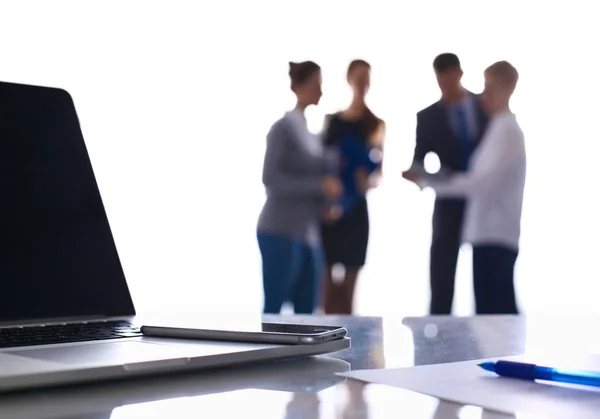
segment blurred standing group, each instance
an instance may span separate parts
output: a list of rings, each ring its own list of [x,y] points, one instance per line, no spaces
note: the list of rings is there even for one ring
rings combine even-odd
[[[348,81],[354,91],[354,98],[347,110],[328,116],[322,135],[315,135],[309,131],[304,113],[308,106],[318,104],[321,97],[321,69],[315,62],[290,63],[289,73],[292,90],[297,97],[296,106],[273,125],[268,133],[262,178],[266,189],[267,199],[259,218],[257,233],[262,262],[265,313],[279,313],[284,302],[292,302],[295,313],[312,313],[320,302],[327,313],[351,313],[358,272],[365,263],[369,230],[369,218],[365,195],[380,174],[381,161],[373,163],[370,157],[373,151],[382,151],[383,122],[372,113],[363,100],[369,87],[370,67],[365,61],[357,60],[349,64]],[[343,267],[344,277],[339,281],[332,275],[337,264]]]
[[[507,61],[498,61],[484,71],[485,84],[483,94],[476,95],[466,90],[461,83],[463,73],[458,56],[446,52],[435,58],[433,65],[442,95],[439,101],[418,113],[416,145],[412,167],[403,174],[405,178],[416,183],[421,187],[430,187],[437,193],[433,216],[433,231],[430,255],[430,276],[431,294],[430,315],[451,315],[458,253],[462,242],[472,246],[472,267],[476,314],[518,314],[514,285],[514,271],[519,249],[521,218],[526,172],[526,153],[523,133],[509,105],[519,77],[517,70]],[[434,175],[427,174],[422,166],[425,155],[430,152],[437,154],[443,170]]]
[[[257,235],[262,261],[265,313],[279,313],[284,302],[292,302],[295,313],[313,313],[320,303],[327,314],[352,314],[355,288],[360,270],[365,264],[369,236],[368,191],[377,185],[381,176],[385,123],[372,112],[365,102],[370,83],[370,65],[362,60],[354,60],[347,70],[347,80],[353,92],[353,99],[347,109],[326,117],[323,132],[318,136],[309,131],[304,112],[309,105],[317,105],[322,95],[320,66],[313,62],[291,63],[289,72],[291,88],[297,99],[296,106],[273,125],[268,134],[263,170],[267,199],[258,221]],[[442,94],[441,100],[418,113],[416,147],[412,166],[402,176],[422,187],[432,187],[437,196],[433,217],[433,233],[430,257],[431,314],[451,314],[455,273],[460,244],[466,242],[473,246],[474,286],[478,313],[517,313],[513,273],[518,251],[521,210],[525,177],[525,152],[523,135],[508,105],[518,79],[517,71],[508,62],[499,62],[487,68],[485,90],[480,96],[467,91],[461,84],[462,71],[457,55],[447,53],[437,56],[433,65]],[[440,172],[431,175],[423,169],[423,160],[429,152],[437,153],[442,165]]]

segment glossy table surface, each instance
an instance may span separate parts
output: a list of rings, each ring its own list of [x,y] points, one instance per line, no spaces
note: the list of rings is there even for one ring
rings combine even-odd
[[[0,397],[0,418],[71,418],[100,419],[236,417],[285,418],[342,418],[346,419],[400,417],[438,419],[513,418],[473,406],[462,406],[440,401],[434,398],[400,389],[376,385],[368,385],[338,377],[336,373],[359,369],[392,368],[513,355],[538,351],[568,351],[574,348],[579,352],[600,353],[600,336],[595,319],[569,318],[532,318],[505,316],[396,318],[349,317],[269,316],[266,320],[283,322],[344,325],[352,340],[352,347],[344,352],[311,358],[275,362],[217,371],[192,373],[179,375],[4,395]]]

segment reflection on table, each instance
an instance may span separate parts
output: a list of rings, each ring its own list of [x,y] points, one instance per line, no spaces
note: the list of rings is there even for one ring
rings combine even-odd
[[[404,367],[520,354],[532,350],[559,348],[561,339],[582,352],[599,352],[600,340],[595,319],[538,319],[508,316],[467,318],[438,317],[395,319],[340,317],[301,317],[276,317],[268,320],[346,326],[352,341],[352,349],[328,356],[268,363],[258,365],[170,376],[4,395],[0,396],[0,419],[75,419],[199,418],[208,415],[267,418],[356,419],[398,417],[421,419],[507,419],[515,417],[482,410],[474,406],[462,406],[401,389],[346,380],[336,374],[355,369]],[[519,419],[527,418],[519,414]]]

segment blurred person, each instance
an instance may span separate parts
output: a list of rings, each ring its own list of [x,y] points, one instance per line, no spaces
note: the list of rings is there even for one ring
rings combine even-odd
[[[514,286],[514,271],[519,249],[521,219],[526,173],[526,151],[523,132],[509,106],[510,99],[516,87],[519,76],[517,70],[507,61],[498,61],[484,71],[485,85],[482,102],[491,119],[480,145],[473,155],[470,167],[465,173],[457,174],[445,180],[430,176],[405,172],[404,176],[422,187],[432,187],[438,197],[464,197],[468,199],[463,235],[463,241],[473,246],[473,274],[476,308],[477,314],[518,314]]]
[[[309,392],[303,393],[299,393],[295,392],[292,396],[291,400],[287,403],[284,419],[298,419],[305,418],[318,419],[322,416],[320,415],[321,405],[318,394]]]
[[[463,73],[459,59],[454,53],[442,53],[434,59],[433,66],[438,84],[441,91],[441,99],[417,113],[416,143],[413,161],[410,171],[416,173],[422,170],[425,157],[430,152],[435,153],[439,159],[441,167],[440,173],[461,173],[468,169],[471,156],[477,147],[487,126],[488,119],[482,107],[480,98],[463,87],[461,81]],[[461,241],[465,204],[465,197],[451,197],[438,195],[435,202],[432,220],[432,238],[430,252],[430,284],[431,290],[430,315],[451,315],[454,293],[456,269]]]
[[[309,131],[304,112],[308,106],[317,105],[322,95],[320,66],[311,61],[290,64],[289,73],[291,88],[297,99],[296,107],[274,123],[268,133],[262,178],[266,191],[267,198],[258,220],[257,231],[258,244],[261,251],[264,295],[264,313],[279,313],[284,303],[290,300],[296,313],[310,314],[314,311],[321,284],[324,265],[320,237],[320,224],[327,199],[337,199],[342,191],[341,183],[337,177],[325,174],[325,161],[323,148],[320,138]]]
[[[338,211],[333,210],[333,219],[325,219],[322,228],[322,233],[326,262],[325,288],[323,301],[325,314],[352,314],[355,289],[359,271],[365,265],[369,235],[369,218],[366,194],[369,189],[376,186],[381,175],[381,166],[385,125],[366,105],[365,98],[370,86],[370,65],[363,60],[355,60],[350,63],[347,73],[347,80],[353,91],[353,99],[349,107],[344,111],[328,116],[325,125],[323,142],[329,150],[336,149],[338,154],[338,171],[343,187],[343,194],[338,203]],[[339,285],[334,277],[334,267],[340,265],[344,267],[344,279]]]
[[[346,387],[348,392],[348,396],[346,404],[343,408],[342,415],[342,419],[369,419],[369,407],[364,394],[367,383],[351,379],[346,380]]]

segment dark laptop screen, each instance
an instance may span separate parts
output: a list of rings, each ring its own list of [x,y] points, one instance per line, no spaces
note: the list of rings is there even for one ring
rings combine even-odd
[[[12,84],[0,82],[0,321],[95,315],[134,315],[134,309],[84,141],[72,99],[67,92],[57,89]]]

